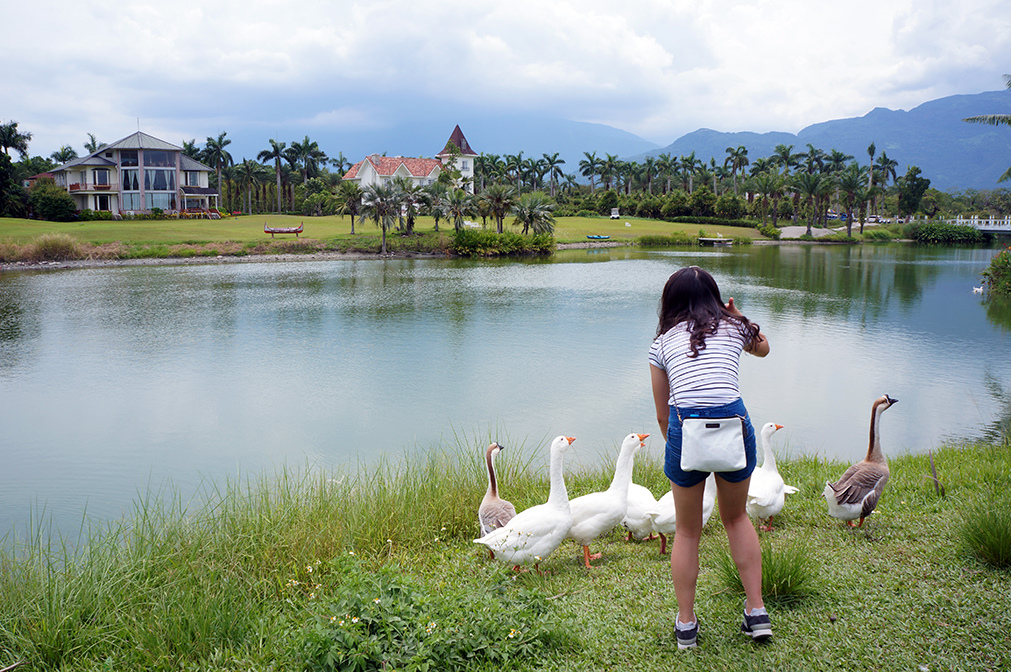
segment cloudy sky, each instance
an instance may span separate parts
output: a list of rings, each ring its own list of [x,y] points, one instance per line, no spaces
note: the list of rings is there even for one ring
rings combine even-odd
[[[18,120],[20,129],[32,132],[31,154],[47,155],[65,143],[81,152],[89,131],[105,142],[122,138],[138,128],[174,143],[229,132],[257,136],[262,146],[281,129],[299,128],[312,137],[321,131],[362,132],[409,122],[412,115],[444,111],[451,131],[455,110],[501,113],[533,113],[612,125],[664,146],[701,126],[723,131],[797,131],[814,122],[864,115],[876,106],[906,110],[938,97],[1003,89],[1003,73],[1011,73],[1011,2],[1004,0],[637,0],[622,2],[591,0],[372,0],[360,3],[341,0],[52,0],[7,3],[0,57],[5,66],[0,92],[0,121]]]

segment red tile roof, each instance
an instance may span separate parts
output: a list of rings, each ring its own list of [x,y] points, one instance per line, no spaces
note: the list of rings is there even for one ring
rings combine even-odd
[[[402,165],[414,177],[424,177],[430,175],[437,167],[441,167],[441,162],[437,159],[399,157],[391,157],[372,155],[355,164],[348,170],[342,179],[352,179],[357,177],[361,167],[365,161],[369,162],[380,177],[391,177]]]

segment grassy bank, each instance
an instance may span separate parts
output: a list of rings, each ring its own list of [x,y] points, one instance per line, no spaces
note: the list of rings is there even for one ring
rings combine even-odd
[[[91,221],[62,223],[20,219],[0,218],[0,262],[63,260],[68,259],[118,259],[323,252],[379,252],[382,234],[372,222],[356,222],[353,236],[349,216],[306,217],[282,215],[231,216],[222,220],[147,220]],[[609,235],[612,241],[630,243],[642,236],[696,235],[704,227],[708,235],[722,234],[728,237],[760,237],[756,230],[724,226],[704,226],[631,218],[616,220],[606,218],[564,217],[557,220],[554,239],[559,243],[587,242],[586,235]],[[442,219],[437,233],[432,217],[419,217],[415,229],[417,235],[405,238],[394,231],[389,233],[386,244],[391,252],[445,253],[453,230],[452,224]],[[274,227],[290,227],[304,224],[304,233],[299,237],[284,235],[273,238],[263,232],[264,224]],[[519,229],[509,226],[509,232]]]
[[[514,573],[471,542],[477,535],[476,510],[485,486],[480,440],[359,471],[288,470],[247,483],[211,488],[200,511],[175,503],[138,502],[134,517],[86,540],[78,551],[40,531],[17,546],[9,535],[0,554],[0,668],[23,661],[22,670],[281,670],[370,668],[369,660],[389,660],[395,669],[636,670],[698,670],[1007,669],[1011,664],[1010,573],[981,562],[963,542],[963,524],[981,510],[999,512],[984,530],[1010,525],[1011,445],[1003,444],[944,448],[933,456],[945,494],[936,491],[927,455],[893,457],[891,479],[867,530],[854,530],[827,516],[820,490],[848,465],[807,458],[779,461],[786,482],[798,487],[772,531],[759,533],[766,548],[767,579],[791,570],[807,573],[809,583],[770,599],[776,638],[770,646],[754,647],[738,631],[741,597],[720,571],[728,549],[717,515],[704,530],[698,609],[703,625],[698,651],[678,653],[672,633],[675,605],[668,564],[655,542],[625,542],[619,529],[594,545],[605,556],[588,572],[575,542],[567,542],[542,565],[548,574]],[[521,462],[519,448],[499,458],[502,493],[520,509],[544,501],[548,488],[542,456]],[[607,487],[612,468],[567,475],[570,497]],[[644,455],[637,462],[634,479],[660,495],[667,487],[658,462]]]

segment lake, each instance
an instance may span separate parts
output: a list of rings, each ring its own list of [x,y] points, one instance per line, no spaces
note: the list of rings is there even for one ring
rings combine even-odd
[[[631,431],[651,433],[647,453],[661,456],[645,355],[655,333],[659,293],[669,273],[689,263],[705,267],[768,336],[773,350],[766,359],[742,358],[741,390],[756,426],[769,420],[785,425],[773,442],[780,456],[813,455],[853,462],[865,454],[871,403],[884,392],[900,400],[882,421],[883,446],[888,455],[924,452],[948,441],[994,436],[1011,415],[1011,309],[971,293],[995,250],[917,248],[895,244],[854,246],[774,245],[681,251],[619,249],[563,250],[549,260],[487,261],[428,259],[311,261],[114,267],[0,274],[0,535],[42,518],[73,532],[85,517],[98,521],[118,518],[147,492],[180,493],[185,499],[202,486],[305,465],[322,468],[368,465],[378,459],[462,444],[480,452],[492,437],[508,447],[501,460],[531,456],[539,466],[546,441],[560,433],[578,437],[567,463],[570,469],[614,460],[621,438]]]

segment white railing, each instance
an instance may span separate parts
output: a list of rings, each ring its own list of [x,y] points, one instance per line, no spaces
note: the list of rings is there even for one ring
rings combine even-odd
[[[984,231],[1003,232],[1011,232],[1011,216],[1006,216],[1002,218],[991,216],[987,217],[972,216],[968,218],[964,218],[960,216],[955,219],[949,219],[944,221],[952,224],[972,226],[978,230]]]

